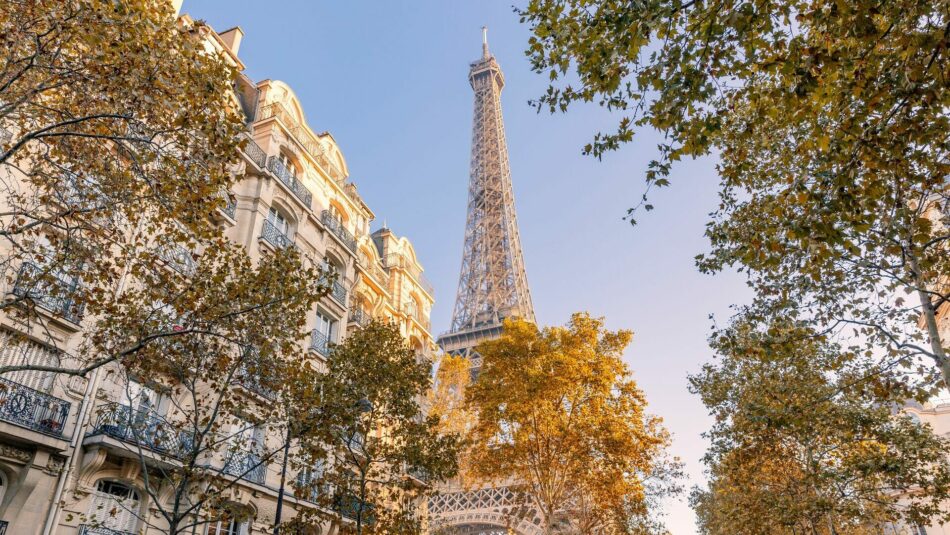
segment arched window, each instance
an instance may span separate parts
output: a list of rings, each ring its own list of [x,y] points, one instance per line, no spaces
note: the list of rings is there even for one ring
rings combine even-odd
[[[234,519],[230,519],[228,520],[220,520],[209,522],[206,534],[209,535],[244,535],[247,533],[245,524]]]
[[[279,162],[281,163],[292,176],[296,178],[299,174],[296,164],[285,152],[281,152],[278,157]]]
[[[48,348],[36,342],[18,339],[8,331],[0,329],[0,366],[25,365],[38,365],[57,366],[61,363],[59,356]],[[2,377],[42,392],[50,393],[53,386],[55,374],[51,372],[28,370],[4,373]]]
[[[291,237],[291,226],[288,218],[281,212],[274,207],[270,207],[268,214],[268,220],[276,229],[287,237]]]
[[[136,490],[122,483],[110,480],[99,480],[92,496],[92,500],[88,513],[90,520],[96,524],[106,528],[122,532],[136,533],[141,508],[139,495]]]

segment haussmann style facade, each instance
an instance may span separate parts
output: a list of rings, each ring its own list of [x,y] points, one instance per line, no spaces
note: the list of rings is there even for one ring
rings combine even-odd
[[[339,276],[331,291],[306,318],[312,334],[306,348],[317,360],[326,355],[329,343],[338,342],[373,318],[395,321],[420,358],[430,359],[436,345],[430,333],[429,312],[435,298],[410,241],[386,228],[370,233],[370,224],[376,216],[361,198],[349,174],[345,159],[330,133],[316,133],[307,122],[301,103],[288,85],[274,79],[255,82],[242,75],[236,86],[235,98],[247,118],[247,141],[236,174],[238,178],[218,216],[225,236],[246,248],[252,259],[281,248],[296,247],[306,257],[335,271]],[[97,417],[104,407],[128,404],[127,387],[108,366],[83,377],[64,377],[45,372],[28,371],[5,374],[0,402],[0,535],[114,535],[162,533],[161,520],[141,487],[142,463],[129,455],[131,439]],[[0,313],[0,364],[54,361],[73,347],[84,326],[81,312],[53,305],[47,310],[49,331],[27,330],[8,314]],[[243,476],[234,489],[234,499],[253,512],[247,521],[206,524],[195,529],[197,535],[248,535],[272,532],[281,466],[273,462]],[[243,71],[238,53],[243,31],[237,27],[219,34],[209,30],[203,36],[209,48],[223,52]],[[164,396],[139,385],[141,399],[148,399],[150,418],[163,419]],[[287,490],[282,519],[292,518],[297,510],[315,505]],[[268,403],[267,395],[247,389],[247,403]],[[335,534],[341,527],[328,521],[321,533]],[[264,435],[261,440],[278,445],[284,438]],[[17,291],[13,284],[0,289],[7,296]],[[187,16],[180,16],[179,24],[193,24]],[[87,522],[98,514],[96,525]]]

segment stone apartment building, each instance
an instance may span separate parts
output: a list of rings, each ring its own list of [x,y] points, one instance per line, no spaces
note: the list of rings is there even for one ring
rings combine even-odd
[[[301,102],[287,84],[274,80],[253,81],[242,75],[236,85],[235,98],[247,118],[247,143],[235,172],[238,178],[217,218],[225,236],[244,247],[253,259],[274,250],[294,246],[314,262],[326,266],[339,275],[330,293],[311,311],[306,323],[312,334],[306,348],[317,360],[326,355],[329,342],[338,342],[373,318],[394,321],[421,358],[429,358],[435,345],[430,332],[429,315],[434,296],[410,241],[386,228],[370,233],[370,224],[376,216],[359,195],[339,146],[330,133],[316,133],[306,120]],[[46,372],[13,372],[0,378],[4,387],[0,402],[0,535],[122,535],[136,533],[162,533],[161,522],[150,508],[150,498],[141,490],[141,464],[128,455],[130,437],[117,433],[98,418],[104,406],[129,404],[120,376],[104,368],[82,377],[65,377]],[[42,313],[49,315],[49,332],[35,332],[0,311],[0,363],[51,362],[58,358],[53,346],[69,351],[84,328],[81,312],[53,305]],[[249,521],[208,524],[195,530],[200,535],[246,535],[267,533],[274,518],[280,474],[280,463],[271,463],[242,477],[235,494],[253,513]],[[209,30],[202,36],[210,49],[223,52],[243,72],[238,54],[243,32],[239,27],[218,34]],[[161,396],[141,385],[135,397],[145,401],[154,418],[163,418]],[[284,504],[284,519],[292,517],[296,509],[316,506],[288,491]],[[98,511],[120,510],[97,524],[83,524]],[[279,436],[264,436],[260,439],[273,444],[284,440]],[[339,526],[326,525],[323,533],[335,533]],[[182,15],[179,24],[192,24],[190,17]],[[17,291],[15,287],[0,288],[4,295]]]

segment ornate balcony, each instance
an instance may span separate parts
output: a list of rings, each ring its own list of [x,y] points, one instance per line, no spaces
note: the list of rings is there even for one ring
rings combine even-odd
[[[246,137],[247,142],[243,150],[249,159],[255,163],[260,169],[264,169],[266,164],[266,159],[267,159],[265,151],[253,140],[249,137]]]
[[[273,117],[279,119],[285,128],[296,140],[299,145],[315,160],[323,167],[325,172],[337,183],[341,183],[345,178],[342,169],[327,156],[327,152],[324,146],[316,136],[306,127],[294,119],[290,112],[279,102],[273,102],[261,108],[259,120],[263,120]]]
[[[349,321],[356,324],[360,327],[364,327],[369,324],[372,320],[372,316],[367,312],[360,308],[354,308],[350,310],[348,316]]]
[[[326,485],[315,485],[314,482],[318,480],[322,472],[323,468],[318,466],[314,468],[305,469],[299,472],[295,478],[296,486],[295,496],[313,503],[317,503],[320,496],[326,494],[330,488]]]
[[[224,205],[220,208],[221,212],[227,216],[232,220],[236,218],[236,200],[226,191],[221,191],[220,196],[224,202]]]
[[[302,203],[309,209],[312,203],[312,194],[276,156],[271,156],[268,160],[268,168],[281,182],[285,184]]]
[[[294,246],[293,240],[276,227],[270,220],[264,220],[262,229],[261,238],[273,246],[278,249],[283,249]]]
[[[168,244],[158,247],[158,255],[168,266],[184,276],[189,277],[193,276],[197,269],[197,264],[189,250],[185,247],[178,244]]]
[[[262,365],[253,366],[249,365],[254,363],[244,362],[237,374],[237,380],[242,387],[270,400],[275,400],[278,394],[272,389],[262,384],[262,375],[266,371]],[[244,358],[253,360],[254,356]],[[255,368],[252,372],[251,368]]]
[[[79,526],[79,535],[136,535],[133,533],[100,526],[94,526],[83,524]],[[0,535],[4,535],[2,531],[0,531]]]
[[[346,229],[342,222],[333,216],[329,210],[323,210],[321,214],[321,221],[328,230],[342,241],[350,251],[355,253],[357,249],[357,244],[356,239],[352,233]]]
[[[328,355],[328,340],[325,334],[315,329],[312,333],[311,343],[310,344],[309,349],[314,351],[321,355],[326,356]]]
[[[55,437],[61,437],[70,406],[69,402],[55,397],[7,379],[0,378],[0,419],[27,428]]]
[[[226,474],[239,477],[248,481],[260,484],[264,484],[266,473],[266,464],[261,460],[260,456],[252,452],[242,451],[237,451],[230,455],[222,468],[222,472]]]
[[[194,446],[192,438],[187,432],[176,428],[168,421],[154,413],[134,409],[126,405],[114,402],[104,405],[98,414],[90,436],[100,434],[104,435],[157,452],[167,454],[176,457],[180,457]]]
[[[366,502],[362,502],[356,495],[347,493],[348,494],[339,494],[334,497],[333,509],[344,517],[355,521],[359,513],[362,508],[362,523],[365,525],[372,525],[375,520],[373,513],[373,505]]]
[[[45,273],[45,269],[33,263],[24,263],[21,267],[14,285],[13,294],[21,298],[30,298],[37,305],[73,323],[79,323],[83,315],[84,305],[74,301],[73,296],[78,287],[78,282],[65,280],[52,273]]]
[[[346,305],[346,297],[347,293],[345,287],[338,280],[334,280],[331,285],[330,296],[340,304],[345,307]]]
[[[421,269],[420,269],[399,253],[390,253],[383,259],[385,267],[389,269],[396,268],[400,268],[404,270],[408,273],[415,279],[419,286],[431,296],[434,296],[434,288],[424,275]]]
[[[374,279],[379,286],[388,291],[389,287],[390,277],[388,273],[376,262],[361,254],[358,260],[357,265],[364,273],[368,274],[370,278]]]

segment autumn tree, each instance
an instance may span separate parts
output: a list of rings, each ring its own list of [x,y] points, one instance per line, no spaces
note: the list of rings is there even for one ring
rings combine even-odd
[[[83,344],[96,345],[95,333],[112,330],[131,319],[120,314],[153,305],[148,301],[131,302],[133,296],[146,297],[147,292],[128,291],[144,285],[162,288],[165,295],[189,293],[190,278],[198,255],[225,257],[236,253],[221,250],[236,248],[222,237],[214,213],[222,204],[220,193],[233,182],[232,164],[238,161],[243,120],[230,87],[236,71],[223,58],[210,52],[201,38],[202,24],[179,24],[168,1],[138,0],[117,3],[94,0],[11,0],[0,9],[0,217],[0,274],[10,291],[0,308],[40,333],[50,330],[51,322],[84,323]],[[81,376],[101,365],[134,355],[140,347],[141,337],[107,353],[76,351],[68,363],[29,363],[25,365]],[[172,336],[166,333],[141,333],[145,337]],[[24,368],[5,365],[0,371],[9,372]],[[55,336],[48,341],[61,350]]]
[[[429,362],[419,358],[395,325],[376,320],[356,331],[331,350],[318,386],[325,401],[319,408],[330,436],[328,444],[321,435],[310,441],[304,441],[298,462],[319,467],[299,486],[303,492],[311,491],[316,501],[335,514],[332,518],[348,533],[416,533],[421,531],[421,501],[435,483],[456,476],[459,438],[455,433],[440,433],[438,417],[425,415],[420,408],[431,385]],[[319,512],[309,511],[302,514],[318,521]]]
[[[700,395],[716,422],[708,435],[712,445],[704,460],[709,468],[709,487],[694,491],[692,499],[703,534],[876,534],[890,524],[926,525],[950,519],[944,503],[950,496],[950,469],[946,462],[947,441],[897,411],[910,391],[900,392],[899,369],[879,372],[869,381],[867,370],[876,366],[871,357],[846,351],[832,340],[817,335],[809,326],[784,319],[761,325],[743,318],[714,335],[711,341],[718,361],[704,366],[702,372],[691,378],[691,389]]]
[[[795,315],[815,321],[821,329],[852,328],[864,350],[882,348],[880,366],[921,364],[925,386],[950,383],[950,360],[936,314],[948,298],[945,276],[949,271],[946,179],[948,172],[950,81],[950,4],[947,0],[853,1],[716,1],[625,2],[614,0],[533,0],[519,13],[532,31],[528,54],[536,71],[549,75],[553,83],[535,104],[541,109],[563,112],[575,103],[592,101],[620,115],[618,129],[597,135],[584,151],[599,157],[631,140],[637,127],[653,128],[664,134],[656,157],[645,174],[648,187],[669,185],[673,163],[682,158],[717,154],[722,199],[707,232],[714,249],[698,263],[705,272],[736,266],[747,272],[758,296],[757,306],[764,316],[795,303]]]
[[[564,327],[539,328],[522,320],[506,320],[501,338],[485,342],[477,348],[484,361],[478,379],[468,390],[468,404],[478,418],[469,436],[472,443],[470,466],[473,477],[494,484],[513,484],[515,489],[529,497],[542,519],[543,532],[626,533],[632,523],[647,516],[646,480],[658,467],[670,440],[659,419],[646,413],[646,401],[620,357],[632,338],[630,331],[606,331],[602,321],[580,312]]]

